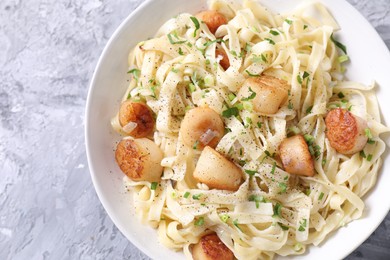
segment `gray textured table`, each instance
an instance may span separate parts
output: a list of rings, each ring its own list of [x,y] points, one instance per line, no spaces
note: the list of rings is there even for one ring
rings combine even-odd
[[[89,174],[84,144],[84,108],[90,79],[99,56],[109,38],[121,21],[143,1],[137,0],[106,1],[94,0],[1,0],[0,5],[0,200],[0,259],[148,259],[119,232],[106,214],[96,195]],[[369,239],[350,255],[347,259],[390,259],[390,213]],[[363,1],[349,0],[371,23],[390,48],[390,0]]]

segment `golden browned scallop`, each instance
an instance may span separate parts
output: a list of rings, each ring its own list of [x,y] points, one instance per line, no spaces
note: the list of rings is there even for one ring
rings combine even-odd
[[[215,233],[207,235],[203,236],[197,244],[193,247],[192,251],[192,255],[194,260],[234,260],[234,255],[230,249],[223,243]]]
[[[218,143],[224,134],[224,124],[219,114],[212,109],[208,107],[198,107],[188,110],[181,124],[180,131],[181,136],[183,141],[186,145],[194,148],[195,149],[202,150],[204,146],[216,147]]]
[[[226,70],[230,67],[230,62],[225,50],[220,48],[218,49],[216,49],[216,57],[221,56],[222,58],[219,63],[222,67],[225,71]]]
[[[243,84],[238,93],[238,99],[248,98],[253,92],[257,94],[252,100],[253,105],[253,109],[257,112],[261,114],[274,114],[278,111],[280,107],[286,100],[288,95],[288,91],[290,87],[286,81],[270,76],[262,75],[258,77],[251,77],[245,80]]]
[[[279,152],[282,163],[284,170],[291,174],[307,176],[313,176],[315,173],[313,160],[309,151],[309,148],[303,136],[301,135],[297,135],[292,137],[287,138],[282,141],[279,147]]]
[[[141,138],[139,139],[124,139],[118,143],[115,154],[116,161],[121,170],[131,179],[135,181],[144,181],[155,182],[159,181],[163,169],[161,165],[161,161],[163,158],[163,154],[160,148],[152,141],[146,138]]]
[[[331,146],[338,152],[344,154],[353,154],[362,150],[366,144],[368,139],[365,134],[365,130],[368,126],[366,121],[359,117],[344,109],[338,108],[330,111],[327,115],[325,121],[327,130],[326,135],[329,141]]]
[[[228,22],[225,16],[222,14],[216,11],[212,10],[207,10],[209,11],[203,11],[197,14],[196,13],[196,18],[197,18],[205,23],[209,29],[211,33],[215,34],[216,30],[222,25],[227,23]]]
[[[121,103],[119,114],[119,122],[122,127],[123,131],[136,138],[145,137],[151,135],[154,129],[155,119],[154,121],[153,113],[147,105],[143,103],[139,102],[134,102],[127,100]]]
[[[197,163],[193,174],[194,178],[200,182],[205,184],[211,189],[215,189],[235,191],[239,188],[242,182],[242,173],[241,169],[229,160],[212,148],[207,145],[202,152]]]

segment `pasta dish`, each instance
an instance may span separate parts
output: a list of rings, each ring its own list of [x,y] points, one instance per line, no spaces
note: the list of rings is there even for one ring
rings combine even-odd
[[[133,204],[142,222],[156,228],[160,242],[172,250],[182,250],[188,259],[271,259],[276,255],[284,256],[303,254],[309,245],[319,245],[333,231],[362,216],[365,205],[362,198],[375,184],[386,146],[379,135],[390,130],[381,123],[380,112],[375,93],[375,82],[368,86],[347,80],[344,75],[349,63],[348,48],[338,39],[339,26],[325,6],[316,2],[309,2],[286,14],[274,14],[255,0],[210,0],[207,9],[196,14],[182,13],[164,23],[153,38],[138,43],[129,55],[129,87],[124,95],[117,114],[112,119],[112,126],[123,138],[117,145],[114,157],[124,175],[125,186],[134,196]]]

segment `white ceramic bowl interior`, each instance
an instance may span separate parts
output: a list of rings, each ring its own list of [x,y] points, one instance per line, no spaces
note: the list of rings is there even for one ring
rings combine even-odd
[[[122,180],[123,174],[117,166],[114,157],[115,144],[121,137],[111,128],[110,121],[118,110],[121,98],[128,85],[129,77],[126,73],[128,69],[127,58],[130,51],[138,42],[153,36],[159,27],[168,19],[182,12],[195,13],[206,8],[206,0],[189,1],[171,0],[151,0],[145,2],[126,19],[115,32],[107,44],[99,60],[90,85],[86,111],[86,141],[88,160],[92,179],[97,193],[105,209],[119,230],[137,247],[153,259],[184,259],[184,254],[168,250],[158,242],[156,231],[150,227],[141,224],[140,219],[135,215],[131,196],[125,192]],[[377,94],[385,122],[390,123],[390,103],[386,100],[390,95],[390,79],[389,75],[390,61],[389,51],[377,33],[365,19],[351,6],[344,0],[323,0],[325,4],[342,27],[342,32],[338,34],[340,39],[347,47],[351,62],[348,68],[347,76],[352,80],[368,84],[375,80],[379,86]],[[323,243],[318,247],[310,247],[305,255],[294,257],[294,259],[341,259],[358,247],[377,227],[388,213],[390,206],[390,190],[387,186],[390,182],[390,175],[384,173],[390,169],[390,162],[387,151],[385,155],[386,159],[379,176],[377,184],[371,192],[365,197],[366,209],[362,218],[335,232]],[[289,10],[298,4],[300,0],[265,0],[259,1],[275,11],[284,11]],[[389,136],[385,136],[386,141],[389,146]]]

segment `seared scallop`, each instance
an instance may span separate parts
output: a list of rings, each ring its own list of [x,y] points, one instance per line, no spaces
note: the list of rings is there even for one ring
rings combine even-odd
[[[222,25],[227,23],[228,22],[225,16],[222,14],[216,11],[212,10],[207,10],[209,11],[204,11],[197,14],[196,13],[196,18],[197,18],[205,23],[209,29],[211,33],[215,34],[216,30]]]
[[[206,184],[209,188],[214,189],[226,190],[235,191],[239,188],[242,181],[242,173],[241,169],[232,162],[216,151],[212,147],[206,146],[202,152],[196,165],[193,175],[195,179],[202,183]]]
[[[185,116],[181,124],[180,131],[183,141],[186,145],[194,148],[195,149],[202,150],[204,146],[216,147],[218,143],[224,134],[224,124],[219,114],[212,109],[208,107],[197,107],[188,111]]]
[[[310,153],[309,148],[303,136],[301,135],[297,135],[292,137],[287,138],[282,141],[279,147],[279,152],[282,163],[284,170],[291,174],[307,176],[313,176],[315,172],[313,160]]]
[[[222,57],[222,58],[219,63],[225,71],[226,70],[230,67],[230,62],[228,57],[224,49],[220,48],[218,49],[216,49],[216,56],[218,59],[218,56]]]
[[[338,108],[330,111],[327,115],[325,121],[327,130],[326,135],[329,141],[331,146],[338,152],[344,154],[353,154],[362,150],[366,144],[368,139],[365,134],[365,130],[368,126],[366,121],[359,117],[344,109]]]
[[[250,97],[254,93],[256,94],[252,100],[253,105],[253,109],[257,112],[261,114],[274,114],[278,111],[280,107],[287,99],[289,86],[287,82],[283,80],[271,76],[264,75],[257,77],[251,77],[246,79],[238,93],[238,98],[241,99]]]
[[[194,260],[234,260],[234,255],[230,249],[223,243],[215,233],[207,235],[203,236],[197,244],[193,247],[192,251],[192,255]]]
[[[139,138],[149,136],[153,132],[154,128],[155,121],[153,115],[153,113],[147,105],[141,102],[134,102],[127,100],[121,103],[119,114],[119,122],[122,127],[123,131],[136,138]]]
[[[115,157],[118,165],[123,172],[131,179],[135,181],[144,181],[155,182],[159,181],[163,169],[161,165],[161,161],[163,158],[163,153],[159,147],[152,141],[146,138],[142,138],[140,139],[124,139],[118,143],[117,148],[115,153]]]

